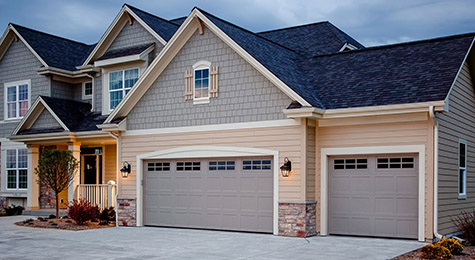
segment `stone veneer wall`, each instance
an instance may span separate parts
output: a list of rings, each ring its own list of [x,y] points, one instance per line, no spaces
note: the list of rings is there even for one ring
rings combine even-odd
[[[47,188],[43,186],[41,186],[40,189],[40,208],[43,209],[51,209],[56,207],[55,205],[56,201],[54,192],[50,189]]]
[[[136,226],[136,198],[129,198],[121,197],[123,198],[118,197],[117,200],[118,207],[117,211],[118,215],[118,224],[121,226]]]
[[[279,216],[278,221],[278,228],[280,236],[300,237],[308,237],[317,235],[316,226],[316,206],[317,202],[312,201],[310,202],[279,202],[278,212]]]

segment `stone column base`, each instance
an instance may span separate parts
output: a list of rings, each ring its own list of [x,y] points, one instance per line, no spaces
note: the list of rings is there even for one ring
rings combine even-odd
[[[308,237],[317,235],[316,228],[316,201],[309,201],[305,202],[279,202],[278,211],[279,216],[278,221],[279,236],[300,237]]]
[[[118,218],[118,222],[119,226],[136,226],[136,198],[117,197],[117,202],[118,206],[117,208]]]

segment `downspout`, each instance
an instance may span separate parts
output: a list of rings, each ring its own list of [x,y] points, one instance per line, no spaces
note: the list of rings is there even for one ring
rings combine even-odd
[[[434,192],[433,199],[433,235],[438,239],[442,239],[442,235],[438,233],[438,123],[437,118],[434,111],[434,106],[430,106],[429,111],[430,118],[432,119],[434,124],[433,129],[433,184],[434,182],[433,191]]]
[[[95,90],[94,77],[88,74],[85,75],[90,78],[91,78],[92,86],[92,91],[91,106],[92,106],[91,111],[94,111],[95,103]]]
[[[120,148],[120,135],[112,132],[109,132],[109,133],[116,141],[116,190],[115,201],[116,209],[115,207],[116,219],[116,227],[118,227],[118,204],[117,200],[119,192],[119,170],[120,160],[119,156]]]

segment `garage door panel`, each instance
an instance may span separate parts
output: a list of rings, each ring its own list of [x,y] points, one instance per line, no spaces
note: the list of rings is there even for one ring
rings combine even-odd
[[[263,161],[268,158],[233,159],[191,160],[187,159],[166,161],[171,164],[167,172],[160,172],[148,171],[145,166],[145,187],[144,191],[145,197],[145,225],[206,228],[215,229],[272,232],[273,222],[273,178],[272,169],[261,166],[268,163]],[[178,162],[185,163],[190,161],[200,162],[200,166],[193,171],[185,171],[186,165],[178,171]],[[244,170],[242,160],[251,161],[250,170]],[[164,162],[164,160],[150,161],[156,163]],[[226,164],[230,165],[228,171]]]
[[[409,155],[392,155],[388,156],[350,156],[330,159],[329,168],[329,230],[331,234],[355,235],[389,237],[410,238],[417,238],[418,208],[418,188],[417,157]],[[359,168],[354,164],[359,160],[368,164]]]

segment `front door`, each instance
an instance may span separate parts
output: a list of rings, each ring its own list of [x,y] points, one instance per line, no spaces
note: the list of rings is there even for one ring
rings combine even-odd
[[[102,148],[87,148],[82,151],[81,162],[82,160],[81,166],[82,170],[81,179],[81,184],[102,184]]]

